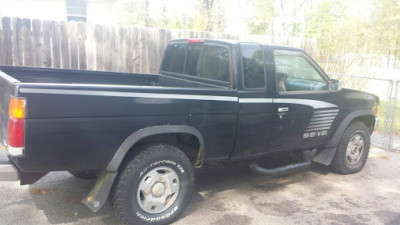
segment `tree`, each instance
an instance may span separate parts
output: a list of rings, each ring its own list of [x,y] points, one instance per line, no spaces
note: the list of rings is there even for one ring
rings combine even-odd
[[[376,51],[377,53],[386,54],[388,57],[388,65],[390,65],[391,54],[394,58],[394,64],[399,54],[400,36],[400,4],[398,0],[377,0],[374,5],[375,6],[371,16],[371,27],[369,35],[372,46]]]
[[[305,37],[310,38],[316,38],[318,41],[318,45],[323,48],[333,48],[336,46],[332,43],[336,37],[335,34],[337,34],[340,29],[345,16],[346,7],[343,1],[339,0],[328,0],[320,3],[316,10],[309,13],[307,17],[307,25],[305,33]]]
[[[368,23],[362,19],[352,17],[346,14],[346,10],[347,6],[343,0],[329,0],[323,2],[313,11],[308,14],[308,18],[305,36],[311,38],[317,38],[318,52],[316,58],[319,63],[327,72],[338,73],[359,73],[364,74],[364,59],[367,54],[366,49],[368,45],[367,41]],[[369,81],[365,79],[356,79],[345,77],[339,77],[347,87],[361,90]]]
[[[119,0],[115,3],[117,4],[118,16],[118,23],[122,25],[144,26],[148,27],[153,25],[153,22],[149,14],[149,0]]]
[[[192,29],[197,30],[207,31],[214,32],[223,32],[225,28],[225,0],[196,0],[197,10],[196,14],[193,19],[193,25]]]
[[[346,6],[343,0],[329,0],[321,2],[315,10],[307,14],[307,23],[305,31],[305,37],[310,38],[316,38],[318,47],[317,59],[326,71],[332,72],[345,73],[353,62],[355,55],[350,53],[354,53],[353,50],[358,50],[355,46],[359,41],[353,39],[358,37],[353,33],[359,29],[351,18],[346,17]]]
[[[254,15],[247,21],[248,28],[250,33],[252,34],[263,35],[269,34],[274,17],[275,9],[274,5],[275,1],[276,0],[255,0],[252,2]]]

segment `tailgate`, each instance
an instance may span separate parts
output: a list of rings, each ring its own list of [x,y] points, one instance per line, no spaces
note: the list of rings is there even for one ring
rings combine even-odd
[[[0,146],[4,146],[6,144],[7,136],[8,116],[8,112],[10,97],[12,95],[14,95],[15,86],[14,85],[19,81],[0,71]]]

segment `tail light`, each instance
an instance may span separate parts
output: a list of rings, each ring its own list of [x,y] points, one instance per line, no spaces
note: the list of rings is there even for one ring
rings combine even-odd
[[[26,100],[22,98],[11,97],[10,102],[9,109],[8,132],[8,150],[10,154],[14,156],[23,155],[24,149],[25,126],[25,114]]]

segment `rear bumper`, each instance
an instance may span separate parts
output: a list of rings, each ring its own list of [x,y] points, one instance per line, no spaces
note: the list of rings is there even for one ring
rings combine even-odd
[[[19,174],[18,170],[9,160],[6,154],[5,155],[5,151],[0,149],[0,181],[18,181],[19,179]]]

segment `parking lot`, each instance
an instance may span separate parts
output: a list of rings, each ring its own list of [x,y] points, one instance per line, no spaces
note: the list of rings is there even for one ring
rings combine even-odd
[[[369,159],[363,171],[357,174],[344,176],[331,173],[328,168],[314,164],[311,169],[280,177],[268,177],[251,173],[246,165],[232,165],[220,168],[210,168],[198,170],[196,174],[196,192],[189,207],[175,224],[179,225],[196,224],[311,224],[400,224],[400,153],[380,150],[372,147]],[[49,174],[33,185],[20,187],[18,182],[0,182],[0,224],[120,224],[119,220],[113,215],[112,208],[108,202],[98,213],[93,213],[80,202],[95,182],[77,179],[65,172],[55,172]]]

